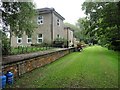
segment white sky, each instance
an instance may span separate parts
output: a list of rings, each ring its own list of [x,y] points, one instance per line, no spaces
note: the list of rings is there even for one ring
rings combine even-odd
[[[85,15],[81,8],[82,7],[82,3],[86,0],[32,0],[36,3],[36,7],[38,8],[42,8],[46,7],[51,8],[52,7],[60,14],[65,18],[65,21],[63,22],[69,22],[67,23],[75,24],[77,20],[81,17],[85,17]]]

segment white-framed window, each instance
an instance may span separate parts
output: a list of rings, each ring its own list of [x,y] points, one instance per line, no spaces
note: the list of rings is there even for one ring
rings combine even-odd
[[[39,25],[43,24],[43,16],[38,16],[37,19],[38,26]]]
[[[60,21],[61,20],[57,19],[57,25],[60,26]]]
[[[21,36],[17,36],[17,43],[20,44],[22,43],[22,37]]]
[[[28,35],[27,38],[27,43],[31,44],[32,43],[32,39],[31,35]]]
[[[42,43],[43,41],[43,34],[38,34],[37,37],[37,43]]]

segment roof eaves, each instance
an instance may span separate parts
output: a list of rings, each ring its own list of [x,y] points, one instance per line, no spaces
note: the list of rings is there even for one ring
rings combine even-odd
[[[54,10],[53,13],[63,20],[65,20],[65,18],[59,14],[59,13]]]
[[[65,18],[61,16],[58,12],[56,12],[54,8],[40,8],[42,9],[37,9],[37,11],[39,14],[50,13],[52,12],[61,19],[64,20],[65,20]]]
[[[68,29],[72,31],[75,31],[70,27],[64,27],[64,29]]]

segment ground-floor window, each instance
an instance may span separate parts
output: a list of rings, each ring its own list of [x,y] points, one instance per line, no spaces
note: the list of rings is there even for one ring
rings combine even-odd
[[[17,43],[20,44],[22,43],[22,37],[21,36],[17,36]]]
[[[37,43],[42,43],[43,41],[43,34],[38,34],[37,37]]]
[[[27,43],[32,43],[32,39],[31,35],[28,35],[27,38]]]

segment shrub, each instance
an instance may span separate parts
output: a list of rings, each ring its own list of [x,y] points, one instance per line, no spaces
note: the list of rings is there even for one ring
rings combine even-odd
[[[31,44],[31,46],[40,47],[41,47],[51,46],[51,44],[46,43],[43,43],[39,44]]]
[[[2,32],[2,53],[3,55],[7,55],[10,54],[11,46],[10,45],[9,40],[4,32],[3,34]]]
[[[53,46],[56,47],[61,47],[59,48],[66,47],[68,46],[68,41],[66,39],[62,38],[56,38],[53,42]]]

